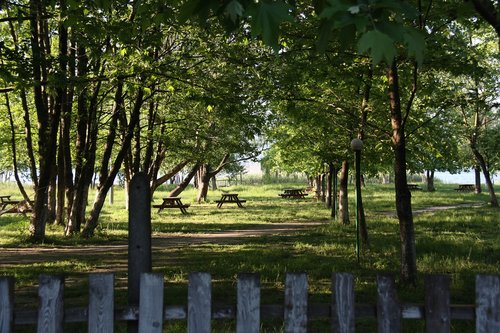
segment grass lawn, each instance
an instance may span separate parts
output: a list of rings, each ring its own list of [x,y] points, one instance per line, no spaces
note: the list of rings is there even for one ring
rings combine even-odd
[[[309,281],[309,302],[327,303],[330,299],[330,277],[332,272],[352,272],[356,279],[356,300],[360,303],[375,303],[375,274],[382,272],[399,273],[399,226],[394,214],[394,185],[368,185],[362,190],[371,247],[362,247],[360,264],[356,261],[354,206],[350,207],[351,225],[343,225],[331,220],[329,210],[310,196],[303,200],[285,200],[277,195],[284,188],[306,186],[302,184],[235,186],[223,190],[240,193],[240,197],[247,200],[244,210],[228,203],[218,210],[214,201],[220,198],[220,191],[210,191],[208,203],[198,204],[194,202],[195,192],[192,188],[181,194],[183,202],[191,204],[188,216],[172,209],[159,213],[152,211],[153,237],[171,238],[181,235],[196,235],[233,230],[260,229],[269,225],[287,222],[325,222],[320,226],[313,226],[296,232],[247,238],[234,242],[215,240],[203,243],[185,244],[155,249],[153,260],[154,271],[165,274],[167,304],[185,304],[187,297],[186,286],[188,272],[204,271],[212,273],[214,303],[234,303],[236,278],[238,272],[259,272],[261,277],[263,303],[283,303],[284,276],[286,272],[307,272]],[[416,237],[417,263],[420,278],[416,288],[399,286],[398,293],[400,301],[423,303],[423,274],[443,273],[451,275],[451,303],[474,304],[474,278],[477,273],[500,274],[500,211],[488,208],[488,194],[458,193],[453,190],[457,185],[440,185],[435,193],[417,191],[412,193],[413,211],[430,207],[456,205],[467,203],[485,203],[480,206],[456,208],[415,214],[414,219]],[[61,273],[68,277],[65,289],[66,303],[76,305],[84,304],[87,291],[85,274],[115,264],[117,285],[116,298],[124,302],[126,298],[124,287],[126,268],[121,255],[96,251],[95,255],[69,257],[61,250],[69,247],[96,248],[127,240],[127,212],[124,208],[124,192],[118,189],[115,193],[113,205],[106,204],[95,238],[85,241],[77,236],[66,238],[62,236],[62,226],[49,226],[47,232],[47,241],[34,249],[40,253],[51,252],[50,261],[5,265],[0,261],[0,275],[16,276],[16,288],[21,295],[17,301],[19,307],[32,305],[36,298],[35,287],[39,273]],[[0,217],[0,247],[33,249],[33,245],[26,242],[29,221],[21,215],[6,214]],[[453,322],[453,332],[474,332],[473,322]],[[423,322],[404,320],[404,332],[423,331]],[[376,331],[373,320],[363,319],[356,324],[359,332]],[[214,323],[214,332],[234,332],[232,323]],[[311,323],[310,332],[323,332],[326,324],[320,321]],[[184,323],[167,323],[169,331],[185,331]],[[16,194],[16,188],[0,185],[0,194]],[[269,332],[280,331],[280,326],[270,325],[262,330]],[[168,191],[155,192],[154,199],[156,204]],[[354,203],[354,191],[350,201]]]

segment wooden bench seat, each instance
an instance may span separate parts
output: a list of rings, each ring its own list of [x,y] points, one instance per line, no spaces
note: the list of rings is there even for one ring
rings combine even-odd
[[[164,206],[160,204],[158,205],[154,205],[151,207],[155,208],[159,208],[163,209],[168,208],[189,208],[190,206],[190,204],[174,205],[166,205]]]
[[[215,200],[216,203],[236,203],[241,202],[239,203],[244,203],[247,201],[244,199],[242,200]]]

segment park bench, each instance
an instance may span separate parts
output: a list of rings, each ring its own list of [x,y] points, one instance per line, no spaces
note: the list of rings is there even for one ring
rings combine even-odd
[[[29,205],[25,200],[12,200],[10,199],[10,195],[4,195],[0,196],[0,215],[6,214],[9,213],[17,213],[21,214],[26,215],[26,213],[32,212],[32,207],[33,203],[32,201]]]
[[[162,204],[153,205],[152,207],[154,208],[158,208],[158,213],[160,213],[163,209],[176,208],[180,209],[180,211],[184,214],[188,214],[187,210],[190,206],[190,204],[183,204],[180,197],[166,197],[168,198],[163,198],[163,200]]]
[[[243,199],[239,199],[238,194],[236,193],[222,193],[221,198],[220,200],[216,200],[217,206],[219,208],[221,208],[224,203],[236,203],[238,207],[242,208],[245,207],[241,204],[246,202],[247,201]]]
[[[417,190],[422,190],[422,188],[416,184],[407,184],[408,188],[410,191]]]
[[[472,184],[460,184],[458,188],[455,189],[455,191],[460,192],[470,192],[475,191],[475,186]]]

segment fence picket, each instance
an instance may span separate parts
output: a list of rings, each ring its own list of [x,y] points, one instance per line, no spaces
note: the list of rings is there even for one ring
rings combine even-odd
[[[484,275],[476,275],[476,333],[483,333],[500,332],[500,276]]]
[[[10,333],[12,329],[14,314],[14,279],[11,277],[0,277],[0,333]]]
[[[40,275],[38,292],[39,298],[38,310],[14,310],[14,279],[10,277],[0,277],[0,333],[11,333],[16,325],[28,325],[37,326],[37,332],[63,332],[63,323],[76,322],[88,322],[88,332],[113,332],[115,321],[125,321],[142,332],[161,332],[164,320],[187,320],[188,332],[205,333],[211,332],[211,319],[236,320],[236,332],[259,332],[261,319],[284,320],[284,332],[306,332],[311,319],[332,317],[332,332],[351,333],[355,332],[355,319],[361,317],[377,317],[379,333],[401,332],[401,319],[426,319],[426,332],[441,333],[450,332],[451,320],[475,320],[477,333],[500,332],[500,276],[476,275],[476,305],[450,305],[450,276],[439,275],[425,277],[425,304],[401,303],[397,300],[394,277],[385,275],[377,275],[377,304],[355,304],[354,279],[352,273],[337,273],[332,275],[331,286],[332,292],[330,304],[308,304],[308,282],[306,273],[287,274],[285,281],[285,302],[281,304],[260,304],[260,279],[258,274],[238,274],[237,304],[212,306],[211,275],[207,273],[193,273],[189,274],[188,304],[164,306],[164,283],[161,274],[144,273],[140,279],[141,287],[139,305],[129,303],[126,307],[115,309],[114,298],[114,274],[89,274],[89,307],[76,307],[64,309],[63,297],[64,279],[59,276]]]
[[[284,318],[285,321],[284,328],[285,333],[303,333],[307,332],[307,327],[308,319],[307,315],[308,307],[308,288],[307,275],[304,273],[287,273],[285,280],[285,295]]]
[[[64,288],[64,280],[62,276],[57,276],[41,275],[39,278],[39,286],[38,290],[39,302],[38,312],[37,331],[39,333],[63,333],[64,306],[63,296]]]
[[[103,274],[99,273],[89,275],[89,294],[88,317],[88,333],[101,333],[114,332],[114,274],[108,273]]]
[[[429,275],[425,277],[425,308],[426,330],[427,333],[447,333],[451,331],[450,291],[449,287],[450,283],[449,276],[443,275]]]
[[[355,304],[354,281],[353,275],[349,273],[334,273],[332,276],[332,283],[331,287],[332,295],[332,331],[338,333],[355,333]]]
[[[399,333],[401,330],[401,308],[397,300],[394,278],[389,275],[377,275],[377,310],[378,332],[381,333]]]
[[[163,329],[163,297],[164,283],[162,274],[154,273],[145,273],[141,275],[140,284],[139,316],[139,333],[161,333]]]
[[[243,273],[238,275],[237,290],[237,314],[236,333],[258,333],[260,329],[260,278],[258,274],[247,274]]]
[[[195,272],[197,273],[189,273],[188,292],[188,333],[211,333],[211,306],[212,300],[211,279],[211,275],[208,273]]]

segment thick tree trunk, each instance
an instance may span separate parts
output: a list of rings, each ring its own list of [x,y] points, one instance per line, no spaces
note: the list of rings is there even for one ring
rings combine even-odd
[[[474,167],[475,183],[475,193],[478,194],[482,193],[481,180],[481,166],[477,165]],[[477,157],[475,153],[474,153],[476,157],[477,160]]]
[[[426,183],[427,191],[430,192],[435,192],[434,178],[435,170],[426,170]]]
[[[43,32],[45,27],[45,23],[42,18],[45,14],[42,4],[39,0],[31,0],[30,5],[31,17],[30,21],[31,25],[31,47],[33,58],[33,90],[38,121],[39,175],[37,188],[35,190],[35,202],[33,208],[33,213],[30,220],[30,235],[36,241],[42,241],[45,236],[45,228],[48,216],[47,206],[48,202],[48,188],[50,184],[51,171],[55,162],[57,142],[58,127],[60,115],[60,110],[55,109],[53,114],[49,112],[49,102],[46,93],[42,87],[42,82],[47,79],[48,65],[45,56],[49,50],[49,45],[47,45],[47,31]]]
[[[179,196],[179,195],[189,184],[198,171],[200,164],[196,163],[188,174],[180,184],[178,184],[176,188],[170,192],[168,196],[171,197]]]
[[[198,172],[198,184],[199,188],[198,189],[197,202],[200,203],[207,200],[208,191],[210,183],[211,174],[210,173],[210,166],[207,164],[202,164],[199,169]]]
[[[396,202],[396,208],[399,221],[400,231],[400,243],[401,261],[400,272],[402,281],[414,285],[416,284],[417,275],[416,258],[415,239],[412,210],[411,201],[411,194],[407,186],[406,165],[406,147],[403,118],[402,114],[399,90],[398,71],[396,63],[394,61],[387,73],[389,87],[392,133],[392,142],[395,159],[394,163]]]
[[[348,163],[345,159],[342,163],[340,178],[339,206],[339,213],[341,222],[346,225],[350,224],[349,216],[348,201]]]

